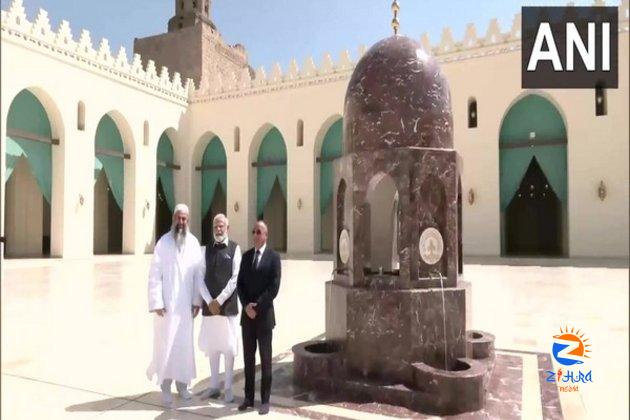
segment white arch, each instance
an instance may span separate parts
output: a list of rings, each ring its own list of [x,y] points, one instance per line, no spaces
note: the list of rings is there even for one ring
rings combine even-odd
[[[314,140],[313,156],[319,157],[321,154],[321,150],[325,137],[329,130],[338,120],[343,119],[343,115],[336,113],[328,117],[322,124],[316,135],[315,142]]]
[[[395,225],[397,222],[397,215],[394,223],[392,223],[392,217],[396,206],[398,191],[393,178],[389,175],[382,172],[379,172],[372,177],[368,184],[366,195],[366,200],[369,204],[370,208],[370,226],[364,226],[365,229],[369,228],[370,234],[370,264],[372,270],[378,270],[381,266],[384,271],[390,271],[394,269],[394,260],[399,261],[393,255],[394,249],[397,249],[395,241],[397,241]]]
[[[248,204],[247,208],[248,216],[247,215],[248,226],[253,226],[257,218],[257,173],[257,169],[251,164],[257,161],[260,148],[265,137],[274,127],[280,131],[285,147],[287,155],[287,167],[289,160],[289,147],[287,147],[286,141],[284,136],[277,125],[268,122],[261,125],[256,131],[249,145],[247,166],[249,185]],[[248,243],[252,245],[252,239],[250,235],[248,235]],[[287,181],[287,188],[288,186],[288,179]]]
[[[219,139],[227,157],[229,149],[226,146],[224,139],[213,131],[205,131],[195,143],[190,161],[190,175],[192,191],[191,204],[191,231],[201,240],[201,227],[204,214],[200,214],[202,191],[202,181],[201,172],[195,169],[202,165],[204,152],[210,143],[215,137]],[[226,173],[229,175],[230,160],[226,158]],[[229,192],[226,184],[226,203],[228,203]]]
[[[112,118],[122,138],[124,153],[129,155],[129,159],[124,159],[124,192],[123,215],[123,229],[122,254],[135,254],[136,225],[135,220],[136,211],[142,211],[144,204],[142,202],[140,207],[136,208],[136,172],[137,158],[136,147],[132,130],[127,120],[119,110],[110,110],[98,119],[99,124],[105,114]],[[95,146],[98,122],[94,129],[92,138]],[[92,214],[94,214],[94,197],[92,193]],[[94,225],[91,230],[93,235],[94,229]],[[93,159],[95,159],[95,154],[93,153]]]
[[[282,133],[279,129],[277,125],[267,122],[257,129],[249,145],[249,149],[248,154],[249,158],[248,163],[251,168],[251,163],[256,162],[258,156],[259,150],[263,140],[268,133],[274,128],[278,129]],[[287,160],[288,158],[288,148],[285,140],[285,147],[287,150]],[[284,142],[284,135],[282,135],[283,140]]]
[[[497,139],[497,145],[500,145],[500,134],[507,116],[514,106],[523,99],[529,96],[534,95],[539,96],[547,100],[554,106],[561,118],[564,126],[567,140],[566,144],[567,154],[567,171],[566,175],[567,189],[567,198],[571,194],[569,178],[571,160],[569,160],[571,144],[570,140],[570,126],[568,125],[566,115],[558,100],[549,92],[541,89],[529,89],[523,91],[512,100],[506,108],[498,126]],[[570,216],[568,208],[568,199],[567,203],[563,203],[562,230],[562,247],[564,255],[569,255],[570,233]],[[505,233],[505,221],[503,212],[500,212],[499,230],[500,238],[499,242],[501,254],[503,251],[505,241],[504,237]],[[501,180],[500,171],[496,174],[499,187]],[[497,147],[497,152],[499,155],[498,163],[500,168],[500,147]],[[500,195],[500,187],[497,191]],[[497,201],[500,203],[500,196]]]
[[[62,257],[64,252],[64,236],[63,223],[65,211],[64,201],[65,177],[65,157],[67,149],[65,134],[65,125],[59,107],[46,90],[38,86],[29,86],[17,91],[7,107],[4,116],[2,138],[4,142],[2,146],[2,168],[0,172],[2,176],[2,200],[3,206],[1,228],[4,236],[5,212],[6,200],[4,184],[6,165],[6,129],[8,121],[8,110],[15,99],[22,91],[26,90],[33,94],[43,107],[49,120],[51,131],[51,138],[60,140],[58,145],[52,145],[51,160],[52,179],[51,184],[51,228],[50,249],[52,257]]]
[[[179,170],[172,169],[174,191],[173,191],[175,202],[179,202],[178,197],[178,192],[181,196],[180,188],[177,187],[182,184],[182,178],[181,174],[183,169],[179,158],[182,154],[180,150],[182,146],[178,140],[178,134],[175,128],[168,127],[161,131],[155,142],[149,142],[151,149],[151,155],[156,163],[158,158],[157,154],[161,137],[165,134],[173,150],[173,163],[180,166]],[[152,224],[152,237],[151,244],[146,247],[145,252],[152,251],[158,239],[156,229],[158,204],[157,201],[157,165],[153,165],[152,169],[154,173],[153,181],[150,188],[155,190],[149,199],[151,211],[147,212],[156,222]],[[145,120],[145,125],[148,123]]]
[[[515,104],[526,97],[532,95],[537,95],[542,97],[550,102],[556,109],[560,115],[566,131],[567,133],[567,140],[569,137],[569,127],[567,123],[566,115],[559,103],[552,94],[546,91],[537,89],[530,89],[522,92],[513,99],[505,109],[505,110],[498,126],[497,139],[501,138],[500,137],[500,132],[506,117]]]
[[[252,164],[258,160],[258,156],[263,140],[270,131],[275,128],[279,131],[285,147],[287,162],[287,188],[285,200],[287,205],[287,220],[289,217],[289,211],[288,207],[289,197],[289,187],[290,183],[288,177],[291,152],[292,147],[287,144],[286,138],[279,126],[269,122],[265,122],[256,131],[249,146],[247,166],[249,183],[248,192],[248,197],[247,216],[248,226],[253,226],[257,218],[257,196],[258,192],[257,183],[257,178],[258,170]],[[289,230],[288,219],[285,227],[288,241]],[[252,245],[252,238],[248,234],[248,244]]]
[[[321,252],[323,247],[321,238],[322,224],[322,220],[320,208],[320,195],[321,187],[320,183],[321,165],[316,162],[313,166],[313,214],[314,248],[313,253]],[[312,155],[315,160],[321,156],[321,152],[324,140],[329,130],[335,123],[343,118],[340,114],[336,113],[327,118],[320,127],[316,135],[314,143],[313,153]],[[343,146],[343,139],[341,139],[342,143]]]

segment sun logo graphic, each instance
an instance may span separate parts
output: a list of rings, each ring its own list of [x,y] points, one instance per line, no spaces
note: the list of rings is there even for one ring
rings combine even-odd
[[[565,329],[560,328],[560,334],[553,336],[552,354],[556,361],[562,365],[567,366],[571,366],[577,364],[583,364],[585,358],[589,358],[588,353],[592,352],[588,349],[590,346],[589,339],[583,337],[586,335],[579,330],[575,331],[573,327],[569,330],[565,325]]]

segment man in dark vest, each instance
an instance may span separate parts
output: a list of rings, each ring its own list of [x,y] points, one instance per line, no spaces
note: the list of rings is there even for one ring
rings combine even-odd
[[[255,354],[257,345],[260,353],[262,378],[261,383],[261,405],[258,414],[267,414],[269,410],[269,404],[272,376],[272,332],[275,325],[275,317],[273,301],[278,294],[281,277],[281,267],[280,256],[267,246],[268,229],[264,221],[259,221],[254,225],[253,234],[254,248],[247,251],[243,256],[238,277],[238,295],[243,308],[241,317],[244,357],[245,385],[245,400],[239,407],[239,411],[243,411],[254,405],[255,384]]]
[[[205,252],[205,285],[210,296],[203,296],[208,305],[203,305],[203,315],[198,347],[209,357],[211,375],[209,388],[200,394],[202,398],[216,398],[220,396],[219,383],[219,374],[220,354],[224,355],[225,374],[224,393],[224,402],[233,402],[232,384],[234,359],[237,353],[238,345],[238,305],[236,289],[238,276],[241,260],[241,251],[239,245],[228,239],[229,222],[226,216],[218,213],[213,220],[213,243],[207,244]]]

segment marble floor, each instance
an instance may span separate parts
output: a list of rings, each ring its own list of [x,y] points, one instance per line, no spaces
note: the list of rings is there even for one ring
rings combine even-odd
[[[206,417],[259,417],[255,411],[238,414],[235,404],[224,405],[215,400],[210,404],[195,399],[189,404],[176,403],[171,410],[161,406],[156,386],[148,381],[144,373],[151,355],[152,323],[146,307],[146,282],[149,257],[108,256],[85,260],[7,260],[2,262],[1,297],[1,371],[1,419],[77,419],[86,418],[113,419],[194,419]],[[579,393],[559,393],[562,413],[566,419],[611,419],[628,418],[628,297],[628,268],[549,267],[470,264],[465,266],[465,279],[470,285],[470,327],[494,333],[499,354],[518,355],[522,371],[522,418],[541,418],[546,412],[539,392],[544,378],[538,370],[538,362],[531,352],[550,353],[552,336],[564,325],[579,327],[591,339],[593,383],[581,385]],[[284,366],[291,361],[290,349],[293,344],[321,336],[324,331],[324,283],[330,276],[332,263],[328,261],[283,260],[283,280],[276,306],[278,324],[274,334],[274,366]],[[396,413],[378,412],[349,404],[321,404],[291,401],[280,395],[272,395],[272,418],[393,418]],[[197,392],[206,385],[209,368],[207,362],[198,351],[196,356],[198,378],[192,383]],[[235,394],[242,396],[242,357],[237,357]]]

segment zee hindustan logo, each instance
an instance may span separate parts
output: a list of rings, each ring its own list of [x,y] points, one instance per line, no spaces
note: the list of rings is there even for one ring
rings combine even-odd
[[[618,7],[522,7],[522,88],[618,88]]]

